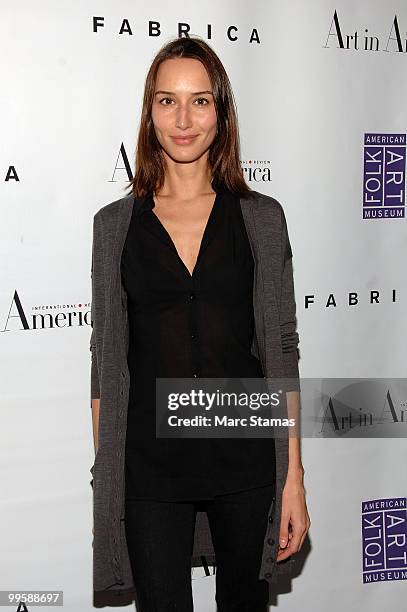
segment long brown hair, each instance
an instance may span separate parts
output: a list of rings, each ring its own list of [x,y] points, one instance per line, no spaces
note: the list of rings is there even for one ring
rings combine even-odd
[[[212,176],[212,181],[216,184],[225,185],[228,189],[242,197],[248,197],[252,192],[244,178],[240,163],[240,144],[236,108],[235,102],[230,82],[224,67],[219,58],[210,46],[199,37],[185,37],[172,40],[164,45],[157,53],[146,76],[141,116],[135,158],[135,170],[134,177],[126,189],[136,197],[142,197],[152,191],[159,191],[164,183],[165,164],[161,146],[156,136],[152,119],[152,109],[158,69],[161,63],[168,59],[185,57],[199,60],[207,70],[212,86],[217,119],[217,136],[210,147],[208,158]]]

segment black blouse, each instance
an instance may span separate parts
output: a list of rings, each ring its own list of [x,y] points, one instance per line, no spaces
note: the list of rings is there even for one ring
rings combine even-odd
[[[129,325],[129,342],[128,363],[130,375],[130,390],[126,436],[125,479],[126,498],[173,500],[210,499],[217,495],[275,483],[275,451],[273,438],[169,439],[155,437],[155,377],[237,377],[264,378],[260,362],[251,352],[254,327],[253,300],[253,259],[238,198],[224,186],[213,186],[216,196],[203,236],[196,264],[192,276],[181,259],[169,234],[152,209],[155,205],[152,192],[142,200],[141,206],[134,207],[121,259],[122,284],[127,294]],[[267,471],[261,470],[264,465],[270,466]]]

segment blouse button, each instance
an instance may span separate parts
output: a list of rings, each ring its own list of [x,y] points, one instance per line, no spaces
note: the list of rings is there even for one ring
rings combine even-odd
[[[194,373],[193,376],[194,377],[196,378],[200,376],[199,375],[198,373]]]
[[[195,294],[193,293],[192,292],[189,296],[190,300],[193,300],[195,298]]]
[[[196,335],[195,334],[191,334],[191,338],[194,339],[196,338]]]

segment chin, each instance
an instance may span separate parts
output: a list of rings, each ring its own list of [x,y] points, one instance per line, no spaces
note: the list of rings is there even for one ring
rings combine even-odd
[[[205,150],[199,151],[194,151],[190,150],[180,151],[178,149],[173,151],[166,149],[164,149],[166,153],[173,161],[186,163],[195,161],[205,153]]]

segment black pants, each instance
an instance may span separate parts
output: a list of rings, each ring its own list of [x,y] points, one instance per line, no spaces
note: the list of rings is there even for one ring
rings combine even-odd
[[[193,612],[193,603],[191,577],[191,557],[193,549],[196,510],[205,510],[208,517],[216,558],[216,600],[218,612],[266,612],[269,592],[268,581],[258,579],[261,563],[263,541],[267,526],[268,511],[275,490],[273,485],[215,497],[214,500],[185,501],[176,502],[145,500],[126,500],[125,523],[127,542],[137,595],[137,612]]]

